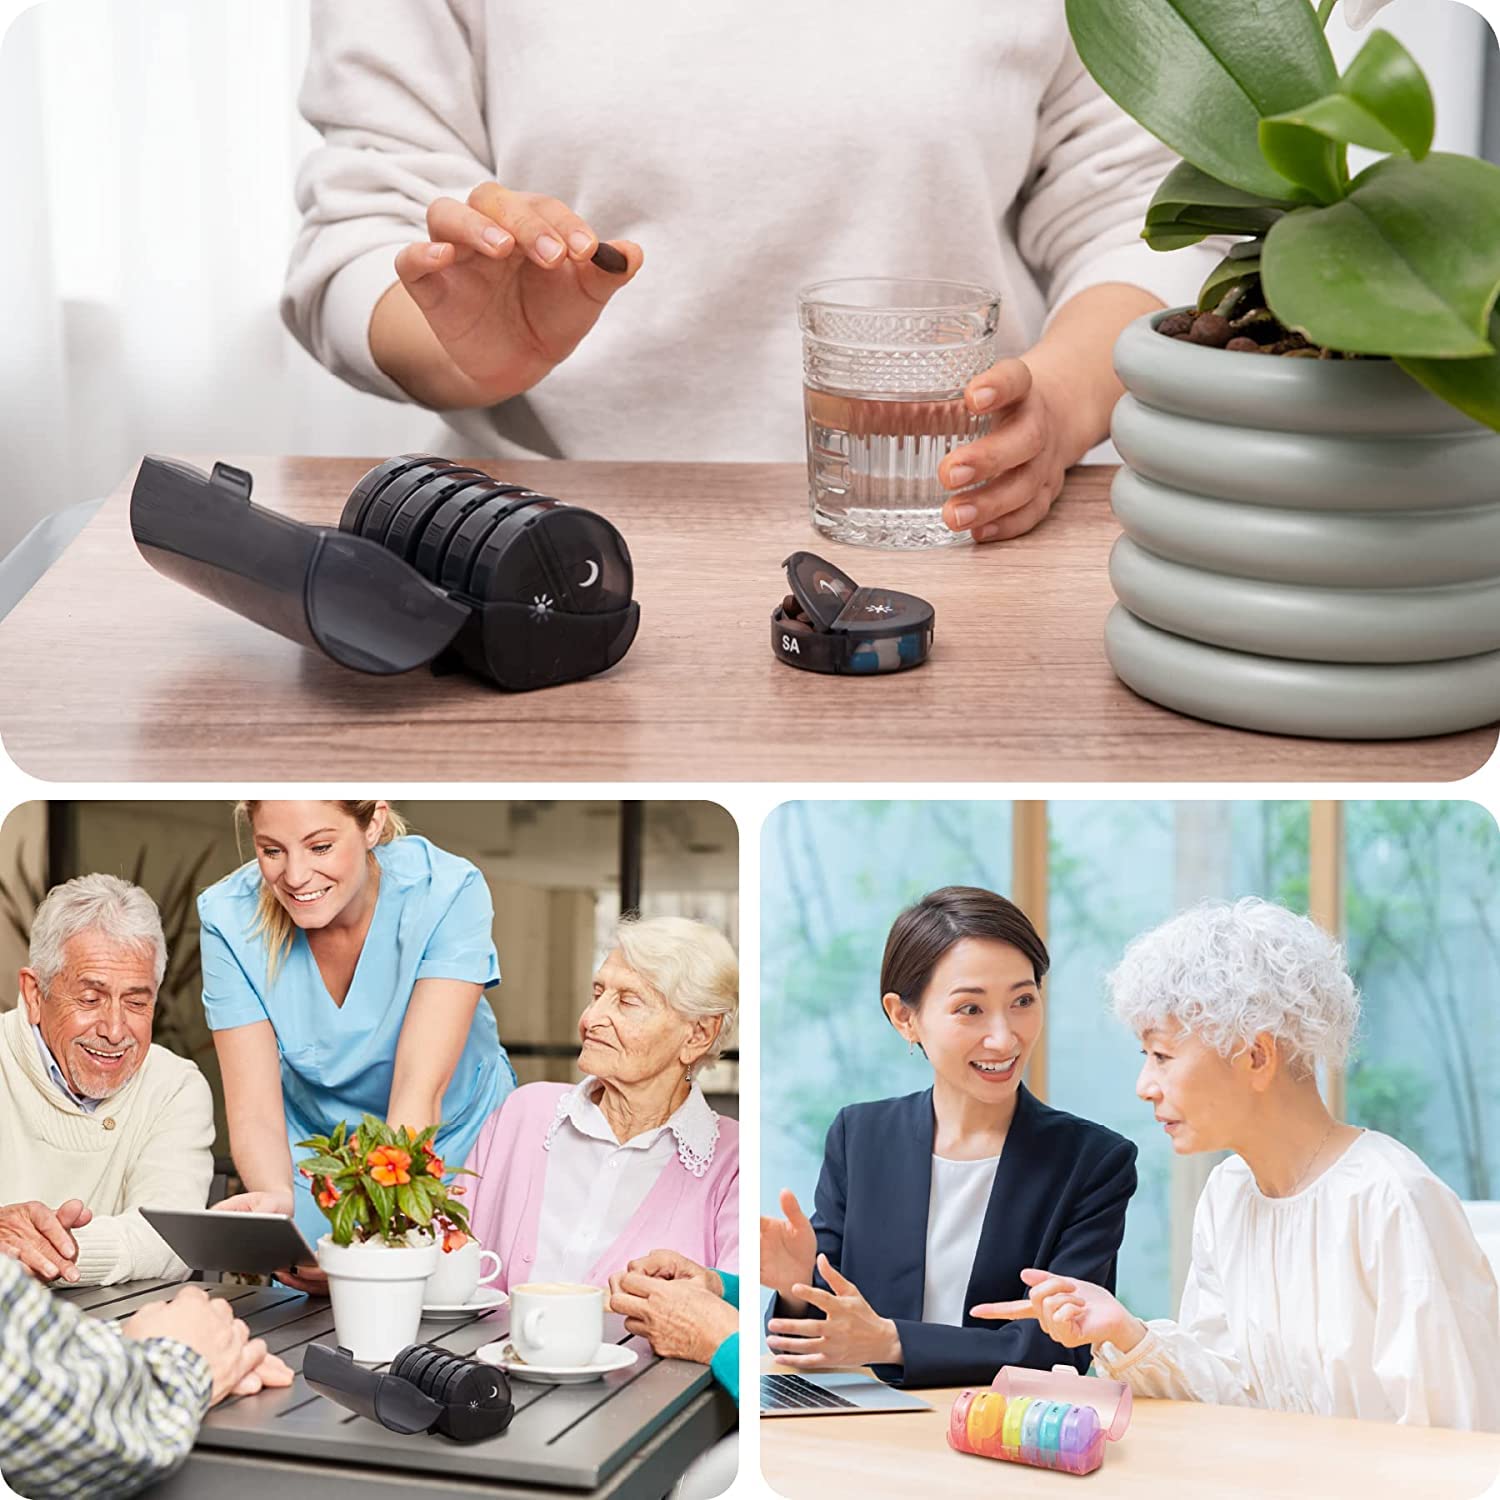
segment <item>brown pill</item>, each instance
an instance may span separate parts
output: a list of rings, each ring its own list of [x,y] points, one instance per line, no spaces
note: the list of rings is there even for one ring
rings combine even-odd
[[[592,263],[607,273],[616,274],[623,273],[628,267],[628,261],[625,255],[607,243],[600,242],[591,258]]]

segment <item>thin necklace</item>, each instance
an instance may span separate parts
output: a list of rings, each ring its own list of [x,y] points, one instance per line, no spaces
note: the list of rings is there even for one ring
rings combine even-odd
[[[1289,1193],[1284,1196],[1291,1197],[1301,1190],[1303,1183],[1327,1141],[1331,1136],[1337,1122],[1331,1118],[1329,1126],[1312,1154],[1308,1159],[1301,1174]]]

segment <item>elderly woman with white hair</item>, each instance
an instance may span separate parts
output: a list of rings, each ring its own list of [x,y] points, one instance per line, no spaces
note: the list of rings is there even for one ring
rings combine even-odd
[[[632,1260],[656,1251],[674,1251],[703,1266],[738,1270],[738,1125],[713,1111],[694,1077],[702,1066],[719,1056],[739,1004],[736,954],[722,933],[683,917],[623,921],[594,979],[592,997],[578,1020],[580,1084],[533,1083],[515,1090],[488,1118],[466,1166],[479,1174],[470,1218],[474,1235],[503,1259],[499,1286],[542,1281],[604,1285]]]
[[[1358,1018],[1359,1000],[1339,945],[1309,920],[1256,898],[1192,908],[1132,943],[1109,980],[1116,1015],[1139,1035],[1145,1059],[1135,1090],[1167,1132],[1177,1155],[1226,1150],[1235,1154],[1212,1169],[1195,1213],[1191,1262],[1177,1320],[1141,1321],[1103,1288],[1036,1269],[1023,1272],[1030,1300],[975,1307],[977,1317],[1036,1317],[1051,1337],[1071,1347],[1091,1344],[1098,1370],[1146,1396],[1461,1429],[1500,1430],[1500,1319],[1496,1283],[1455,1195],[1414,1153],[1389,1136],[1337,1121],[1320,1097],[1316,1069],[1343,1065]]]

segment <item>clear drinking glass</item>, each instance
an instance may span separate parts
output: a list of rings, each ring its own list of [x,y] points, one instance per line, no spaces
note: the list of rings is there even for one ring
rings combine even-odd
[[[894,278],[853,278],[818,282],[798,293],[799,322],[803,336],[804,396],[812,521],[819,532],[844,542],[894,548],[925,548],[969,541],[967,533],[950,531],[941,520],[941,507],[949,495],[938,479],[938,464],[951,449],[987,433],[991,418],[969,415],[962,401],[966,382],[994,363],[1000,298],[984,286],[949,281]]]

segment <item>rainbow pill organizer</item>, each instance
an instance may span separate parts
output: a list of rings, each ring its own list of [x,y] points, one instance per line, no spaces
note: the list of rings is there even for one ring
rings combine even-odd
[[[1061,1365],[1048,1372],[1010,1366],[1001,1369],[988,1390],[964,1390],[953,1403],[947,1438],[951,1447],[961,1452],[1086,1475],[1101,1467],[1106,1441],[1118,1441],[1128,1427],[1132,1408],[1131,1390],[1122,1382],[1080,1375],[1071,1366]]]

